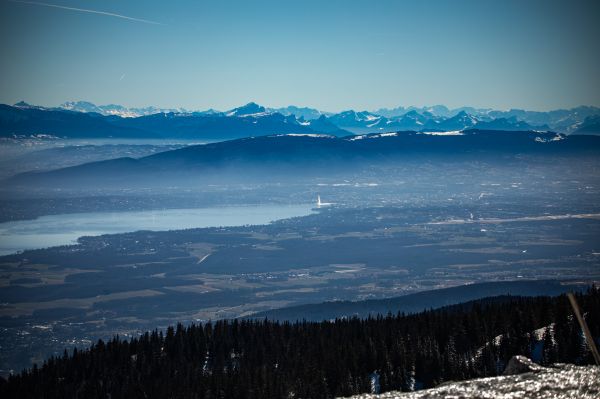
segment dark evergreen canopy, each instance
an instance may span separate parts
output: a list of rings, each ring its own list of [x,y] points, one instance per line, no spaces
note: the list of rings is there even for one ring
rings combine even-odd
[[[41,366],[12,377],[0,385],[0,396],[7,398],[164,398],[324,398],[368,392],[370,388],[369,376],[375,370],[379,372],[382,391],[427,388],[445,381],[497,375],[502,371],[508,359],[517,354],[530,356],[544,364],[556,362],[591,363],[592,358],[586,347],[566,296],[529,298],[515,297],[496,297],[412,315],[390,315],[366,319],[346,319],[317,323],[312,322],[280,323],[268,321],[226,320],[200,325],[170,327],[166,332],[154,331],[128,341],[116,337],[108,342],[99,341],[89,349],[50,359]],[[593,288],[577,297],[594,336],[600,337],[600,290]]]

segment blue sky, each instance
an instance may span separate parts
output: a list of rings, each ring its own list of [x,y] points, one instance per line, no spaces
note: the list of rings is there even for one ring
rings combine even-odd
[[[0,0],[0,102],[11,103],[22,100],[41,105],[56,105],[69,100],[88,100],[99,104],[118,103],[122,105],[228,109],[252,100],[268,106],[301,105],[329,111],[432,104],[544,110],[581,105],[600,105],[600,1],[460,1],[350,1],[140,1],[92,0],[82,1],[52,0],[37,2]]]

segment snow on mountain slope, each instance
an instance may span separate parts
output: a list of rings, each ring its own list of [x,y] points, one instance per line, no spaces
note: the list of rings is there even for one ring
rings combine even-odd
[[[389,399],[393,398],[406,399],[456,398],[507,399],[525,398],[534,399],[548,398],[563,399],[595,399],[600,398],[600,366],[578,366],[567,364],[556,364],[547,368],[538,366],[539,371],[520,374],[486,378],[443,384],[435,388],[413,392],[389,392],[378,395],[372,394],[365,394],[353,396],[354,399]]]
[[[178,113],[183,113],[190,112],[182,108],[161,108],[152,106],[140,108],[128,108],[118,104],[96,105],[87,101],[69,101],[60,105],[58,109],[87,113],[92,112],[98,113],[104,115],[109,115],[118,116],[126,118],[135,117],[160,113],[167,113],[171,112]]]
[[[204,111],[190,111],[183,108],[161,108],[153,106],[137,108],[115,104],[97,105],[87,101],[72,101],[66,102],[57,107],[46,107],[33,105],[21,101],[13,105],[20,109],[63,110],[86,113],[96,113],[106,116],[131,118],[163,113],[171,113],[183,116],[206,116],[251,117],[256,118],[279,114],[297,119],[300,125],[308,126],[313,122],[324,125],[325,120],[321,118],[326,115],[327,127],[323,125],[324,133],[333,133],[339,136],[348,133],[361,134],[411,130],[418,131],[453,131],[474,128],[480,130],[522,131],[529,130],[554,131],[569,134],[600,134],[598,119],[600,115],[600,108],[587,106],[550,111],[530,111],[515,109],[504,111],[464,107],[451,110],[441,105],[426,107],[400,107],[392,109],[381,109],[375,112],[349,110],[333,114],[320,111],[314,108],[290,106],[279,108],[267,108],[252,102],[223,113],[212,109]]]
[[[325,113],[318,110],[319,109],[304,107],[299,107],[292,105],[288,106],[279,108],[267,108],[266,110],[269,112],[274,113],[276,112],[286,116],[290,115],[294,115],[298,118],[301,118],[305,120],[314,120],[319,118],[324,115],[328,115],[330,113]]]

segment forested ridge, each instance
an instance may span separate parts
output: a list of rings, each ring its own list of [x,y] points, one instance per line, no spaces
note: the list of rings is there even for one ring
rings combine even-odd
[[[225,320],[197,325],[169,327],[165,332],[154,331],[128,341],[117,337],[107,342],[99,341],[90,348],[48,360],[41,366],[11,377],[0,385],[0,396],[4,398],[242,398],[325,398],[370,392],[370,373],[378,371],[382,390],[410,390],[431,387],[446,381],[498,375],[512,356],[519,354],[531,357],[543,364],[558,362],[588,364],[593,362],[565,295],[556,297],[494,297],[410,315],[398,314],[365,319],[339,319],[328,322],[274,322],[266,320]],[[576,296],[594,337],[600,337],[600,290],[594,287]]]

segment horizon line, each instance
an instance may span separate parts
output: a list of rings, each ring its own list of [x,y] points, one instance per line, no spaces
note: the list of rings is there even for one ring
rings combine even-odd
[[[270,110],[275,110],[289,107],[306,108],[316,110],[322,113],[338,114],[344,112],[350,111],[359,112],[367,112],[374,113],[381,110],[392,110],[400,108],[407,110],[411,108],[418,109],[430,108],[440,106],[444,107],[450,111],[455,111],[459,112],[464,108],[471,108],[482,111],[484,110],[506,112],[518,110],[529,112],[551,112],[563,110],[571,110],[583,107],[596,108],[600,109],[600,105],[582,104],[569,107],[555,108],[544,110],[514,107],[510,108],[499,108],[478,106],[466,105],[455,107],[450,107],[444,104],[421,105],[423,106],[411,105],[383,106],[371,109],[343,108],[338,111],[331,111],[318,108],[313,106],[289,104],[284,106],[269,106],[261,104],[255,101],[251,101],[229,108],[221,110],[211,106],[207,108],[190,108],[182,106],[159,106],[154,104],[137,106],[124,105],[116,102],[109,102],[105,104],[97,103],[86,100],[68,100],[56,105],[45,105],[33,104],[24,100],[20,100],[12,104],[8,103],[4,105],[15,106],[21,101],[31,106],[47,108],[60,108],[63,104],[71,102],[74,103],[83,102],[92,104],[99,107],[111,105],[117,105],[128,109],[137,108],[139,109],[152,107],[166,109],[180,109],[191,112],[200,112],[212,110],[218,112],[226,112],[251,104],[256,104]]]

